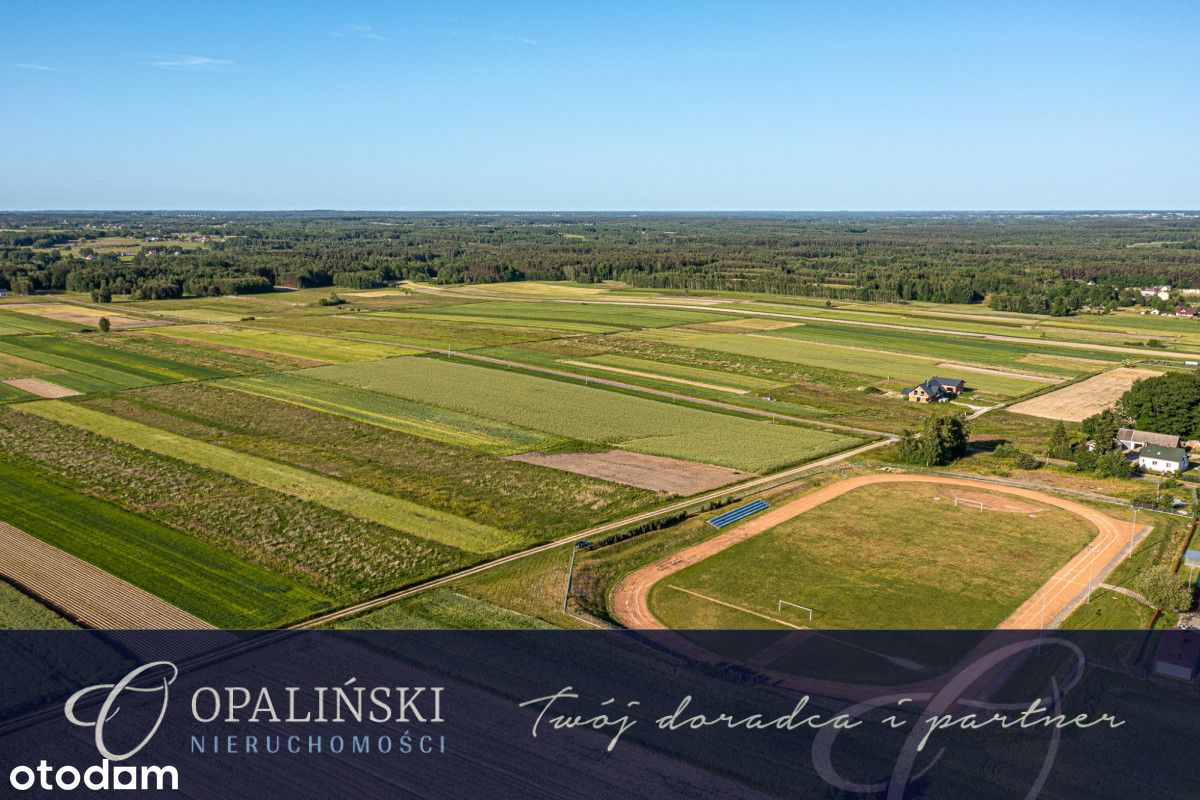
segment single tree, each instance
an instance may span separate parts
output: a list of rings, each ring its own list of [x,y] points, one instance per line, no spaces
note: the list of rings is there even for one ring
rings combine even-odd
[[[103,333],[107,333],[111,330],[111,325],[110,320],[106,317],[101,317],[98,322],[99,330]]]
[[[1190,586],[1176,574],[1164,565],[1157,565],[1146,570],[1137,581],[1137,590],[1158,609],[1170,612],[1182,612],[1190,609],[1193,601],[1193,592]]]
[[[1070,459],[1072,454],[1071,440],[1062,421],[1059,421],[1053,429],[1050,435],[1047,450],[1047,455],[1052,458],[1059,459]]]

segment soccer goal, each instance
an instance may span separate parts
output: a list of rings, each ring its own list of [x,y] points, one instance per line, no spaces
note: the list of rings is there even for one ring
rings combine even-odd
[[[977,508],[980,512],[986,509],[986,505],[981,501],[966,498],[954,497],[953,500],[955,506],[957,507],[961,505],[973,508]]]
[[[803,605],[780,599],[777,604],[777,613],[782,612],[783,608],[786,606],[806,612],[808,615],[808,621],[813,621],[813,609]]]

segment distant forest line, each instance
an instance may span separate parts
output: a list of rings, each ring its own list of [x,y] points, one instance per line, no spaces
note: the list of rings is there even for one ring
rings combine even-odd
[[[670,290],[747,291],[843,300],[898,302],[984,303],[997,310],[1065,314],[1086,307],[1097,311],[1132,304],[1138,297],[1125,288],[1167,284],[1200,288],[1200,215],[1183,213],[913,214],[471,214],[135,212],[0,213],[0,289],[20,294],[55,289],[88,292],[101,302],[118,295],[157,299],[270,291],[275,286],[369,288],[407,279],[446,284],[525,280],[622,281],[632,286]]]

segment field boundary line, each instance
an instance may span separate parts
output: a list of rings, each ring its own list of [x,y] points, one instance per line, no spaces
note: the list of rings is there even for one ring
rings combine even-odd
[[[777,619],[750,609],[696,592],[673,584],[666,584],[666,588],[681,592],[720,605],[788,627],[797,630],[807,630],[807,628]]]

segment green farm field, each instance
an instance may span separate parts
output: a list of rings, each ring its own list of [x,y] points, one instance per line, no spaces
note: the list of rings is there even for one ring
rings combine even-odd
[[[770,334],[723,334],[695,335],[689,331],[677,340],[686,346],[869,376],[873,378],[913,385],[950,368],[938,367],[944,361],[933,357],[825,343],[814,343],[784,336],[785,331],[777,331]],[[968,387],[1004,397],[1018,396],[1046,386],[1046,382],[984,373],[972,372],[967,375]]]
[[[508,459],[281,402],[208,385],[182,384],[88,400],[81,411],[104,414],[110,420],[193,441],[198,448],[217,448],[229,457],[267,460],[281,469],[300,470],[318,480],[336,481],[343,491],[358,490],[382,503],[395,498],[491,530],[503,531],[513,543],[533,544],[650,507],[663,497],[650,491]],[[269,474],[245,476],[249,482],[265,482]],[[257,462],[245,461],[247,470]],[[351,508],[347,514],[363,514]]]
[[[347,367],[322,367],[306,371],[305,375],[431,404],[559,436],[641,452],[759,472],[777,469],[850,447],[857,439],[799,427],[741,418],[521,373],[428,358],[409,358],[362,363]]]
[[[253,322],[248,325],[305,334],[337,336],[369,342],[437,349],[467,349],[557,338],[578,333],[568,328],[545,328],[517,326],[500,319],[487,323],[461,319],[438,319],[406,314],[346,313],[318,315],[294,315]]]
[[[23,465],[0,461],[0,519],[118,576],[220,627],[269,627],[307,616],[330,606],[329,596],[246,562],[229,553],[186,534],[128,512],[106,502],[85,495]]]
[[[136,447],[82,429],[11,409],[0,408],[0,461],[44,475],[67,491],[104,501],[139,518],[151,520],[305,586],[311,586],[340,604],[391,590],[469,563],[464,552],[400,534],[395,530],[180,460]],[[137,569],[137,562],[128,559],[120,569]],[[295,420],[284,417],[283,424],[293,425]],[[119,577],[132,578],[114,568]]]
[[[0,310],[0,336],[34,333],[52,333],[79,330],[79,325],[48,318],[44,318],[33,315]]]
[[[233,373],[227,370],[158,355],[140,353],[108,346],[89,337],[72,335],[63,337],[37,335],[0,338],[0,357],[9,356],[8,364],[30,363],[41,365],[29,372],[0,363],[0,371],[13,372],[2,377],[22,377],[27,374],[41,375],[66,388],[85,393],[137,387],[162,383],[223,377]]]
[[[434,315],[439,318],[460,316],[472,319],[492,319],[510,321],[514,324],[551,322],[560,323],[569,330],[573,326],[598,327],[612,331],[626,329],[660,327],[731,320],[736,316],[703,309],[654,308],[616,302],[535,302],[484,301],[442,307],[435,309],[419,309],[408,312],[415,316]]]
[[[718,627],[785,627],[764,616],[808,626],[807,615],[778,609],[780,599],[814,608],[813,628],[991,628],[1000,623],[1096,534],[1087,522],[1069,512],[1023,500],[1021,505],[1039,508],[1034,519],[1024,512],[956,507],[936,485],[879,485],[855,489],[660,581],[650,592],[651,611],[668,626],[680,629]],[[747,609],[760,616],[744,613],[730,606]]]
[[[331,414],[428,439],[502,456],[549,448],[566,441],[541,432],[364,389],[358,389],[314,378],[302,373],[290,372],[222,380],[217,385]]]
[[[47,630],[52,629],[72,629],[76,627],[68,620],[50,608],[4,581],[0,579],[0,630],[27,629]]]
[[[388,496],[335,479],[228,448],[203,442],[76,404],[57,401],[39,401],[21,405],[21,411],[36,415],[226,474],[241,480],[389,527],[408,535],[473,552],[487,552],[501,549],[510,543],[510,535],[501,530],[419,505],[398,497]]]
[[[254,352],[272,353],[320,362],[339,363],[403,355],[413,352],[393,346],[347,340],[318,335],[305,335],[267,330],[239,328],[217,325],[199,325],[195,326],[177,326],[154,329],[157,335],[181,338],[187,341]]]

